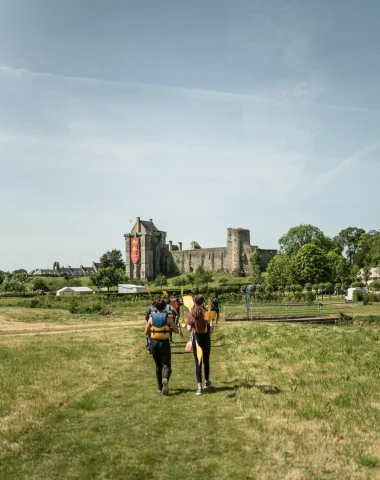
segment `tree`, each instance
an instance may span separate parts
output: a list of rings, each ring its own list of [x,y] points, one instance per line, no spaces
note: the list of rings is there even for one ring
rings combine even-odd
[[[4,291],[8,292],[19,293],[21,294],[26,292],[26,288],[25,284],[18,282],[14,280],[9,280],[11,281],[5,282],[3,286]]]
[[[117,269],[110,267],[100,268],[98,272],[94,273],[90,276],[90,280],[92,284],[98,287],[102,288],[106,288],[109,290],[110,287],[118,285],[120,283],[124,283],[129,280],[123,269]]]
[[[29,278],[27,273],[25,272],[20,272],[18,273],[14,273],[12,276],[12,280],[17,282],[22,283],[24,284],[28,282]]]
[[[262,282],[260,266],[260,257],[259,253],[256,251],[250,255],[250,262],[252,273],[250,279],[249,279],[251,284],[255,286],[261,284]]]
[[[281,254],[277,254],[268,264],[266,272],[268,283],[272,285],[277,290],[284,292],[285,286],[291,283],[291,275],[290,268],[291,260],[289,256]]]
[[[122,256],[122,252],[120,250],[114,249],[113,250],[105,252],[100,258],[100,264],[101,264],[100,268],[104,268],[111,267],[117,270],[117,269],[121,269],[125,268],[125,263]]]
[[[364,281],[366,286],[368,286],[368,282],[371,278],[371,268],[369,267],[365,267],[363,268],[362,277]]]
[[[360,228],[354,227],[350,227],[341,231],[334,239],[346,253],[347,260],[352,264],[358,245],[359,241],[361,237],[365,232],[365,230]]]
[[[323,285],[323,291],[328,294],[330,299],[331,299],[331,294],[333,287],[332,283],[330,282],[325,282]]]
[[[308,283],[314,284],[328,280],[331,274],[327,257],[323,250],[314,244],[306,244],[301,247],[298,252],[292,260],[291,264],[291,268],[293,275],[293,277],[297,279],[297,282],[304,285]]]
[[[213,280],[213,276],[211,272],[207,270],[206,271],[202,265],[198,266],[195,272],[194,277],[195,284],[198,286],[204,286],[208,287],[208,284]]]
[[[379,265],[380,255],[380,231],[373,230],[362,234],[357,244],[357,248],[353,260],[353,264],[361,268],[365,266],[372,267]]]
[[[350,270],[349,265],[343,256],[339,254],[334,251],[330,251],[327,255],[327,257],[331,273],[331,281],[334,283],[338,282],[343,285],[349,279],[350,275]]]
[[[174,278],[172,282],[173,285],[179,287],[184,286],[186,284],[186,280],[185,277],[181,276]]]
[[[24,269],[18,269],[12,272],[14,274],[27,274],[27,271]]]
[[[32,282],[31,285],[33,291],[39,291],[39,290],[43,291],[47,291],[49,290],[47,285],[43,279],[38,277],[35,277]]]
[[[158,274],[155,279],[154,281],[154,285],[157,286],[159,286],[161,288],[168,285],[168,281],[165,275],[161,274]]]
[[[304,286],[304,287],[306,290],[306,291],[310,293],[311,292],[313,287],[311,283],[306,283]]]
[[[186,277],[186,284],[191,284],[189,285],[193,286],[195,282],[194,274],[187,274]]]
[[[380,291],[380,281],[375,281],[370,284],[371,291],[372,290]]]
[[[349,281],[346,283],[350,284],[353,282],[357,282],[361,283],[360,278],[359,280],[360,268],[357,266],[355,265],[351,267],[350,272]]]
[[[306,225],[304,224],[290,229],[290,230],[279,239],[280,253],[291,256],[295,256],[302,247],[307,244],[314,244],[325,250],[329,250],[332,246],[332,241],[328,237],[327,238],[319,228],[311,225]]]

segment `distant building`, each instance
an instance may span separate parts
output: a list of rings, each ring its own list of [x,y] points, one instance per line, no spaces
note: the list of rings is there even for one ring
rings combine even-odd
[[[89,276],[93,273],[96,273],[100,267],[100,263],[93,262],[92,267],[85,267],[81,265],[80,267],[70,267],[72,266],[64,267],[59,267],[54,264],[53,269],[35,269],[28,273],[28,275],[33,276],[39,276],[70,277],[85,277]]]
[[[158,274],[179,273],[192,273],[199,265],[214,273],[229,273],[248,277],[251,273],[250,255],[255,251],[259,254],[261,271],[265,270],[269,262],[278,252],[274,249],[261,249],[250,244],[250,231],[242,228],[235,229],[227,228],[227,245],[223,247],[209,248],[203,249],[196,241],[192,241],[190,250],[183,250],[181,242],[174,246],[172,241],[166,242],[166,232],[160,231],[154,224],[152,219],[145,221],[137,217],[136,223],[129,234],[125,234],[126,256],[126,273],[129,278],[136,278],[146,280],[153,280]]]
[[[374,282],[379,282],[380,280],[380,267],[374,267],[372,268],[371,269],[371,275],[369,280],[368,281],[368,285],[369,285]],[[358,276],[363,283],[364,281],[364,276],[363,278],[364,269],[361,269]]]
[[[129,284],[119,284],[118,287],[118,293],[124,294],[137,293],[146,293],[146,290],[144,286]]]
[[[71,296],[89,295],[95,293],[91,288],[87,287],[64,287],[56,292],[56,296],[66,296],[64,297]]]

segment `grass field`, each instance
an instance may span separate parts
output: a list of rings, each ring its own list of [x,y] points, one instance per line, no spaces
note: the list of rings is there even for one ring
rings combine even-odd
[[[144,348],[143,321],[135,312],[119,312],[106,318],[94,315],[71,315],[68,311],[13,308],[0,308],[0,480],[89,479],[176,479],[184,478],[231,479],[373,479],[380,478],[380,329],[376,326],[332,326],[242,323],[227,324],[221,321],[214,336],[211,362],[213,390],[202,397],[195,397],[195,383],[192,353],[184,352],[184,343],[175,343],[172,350],[173,372],[170,397],[161,397],[156,390],[153,361]]]

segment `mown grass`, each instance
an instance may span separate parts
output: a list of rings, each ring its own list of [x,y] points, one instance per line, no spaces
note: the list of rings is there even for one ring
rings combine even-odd
[[[273,304],[251,303],[251,313],[253,317],[257,317],[284,316],[288,314],[295,317],[299,317],[311,315],[332,316],[337,316],[341,313],[351,316],[355,318],[365,316],[363,317],[373,316],[376,322],[376,316],[380,316],[380,304],[376,303],[369,305],[364,305],[352,303],[347,304],[343,303],[339,303],[323,302],[320,309],[316,303],[312,305],[302,304],[287,307],[286,304]],[[222,305],[223,312],[227,315],[244,315],[248,312],[245,304],[235,304],[229,305]]]
[[[211,360],[213,391],[196,398],[192,353],[184,353],[184,343],[176,343],[173,348],[173,373],[170,397],[162,397],[156,391],[153,361],[145,350],[142,329],[72,333],[64,335],[0,337],[0,478],[8,480],[81,479],[174,479],[178,478],[259,479],[286,478],[293,479],[380,478],[380,391],[380,332],[376,327],[248,324],[231,324],[220,323],[214,336]]]

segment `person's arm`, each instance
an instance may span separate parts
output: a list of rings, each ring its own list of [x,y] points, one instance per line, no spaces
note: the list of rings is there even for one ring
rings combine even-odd
[[[169,318],[168,316],[168,323],[171,328],[172,329],[174,333],[179,333],[179,331],[178,327],[175,323],[173,319],[174,318],[170,316]]]
[[[213,322],[213,320],[211,320],[209,325],[210,327],[210,335],[212,335],[214,331],[214,327],[215,329]]]
[[[145,316],[145,320],[148,321],[151,313],[151,308],[150,308],[146,311]]]
[[[191,312],[188,312],[187,320],[186,323],[187,331],[191,332],[193,330],[194,322],[193,318],[191,314]]]
[[[147,337],[150,333],[151,325],[152,325],[151,321],[151,317],[149,317],[148,321],[145,328],[145,334]]]

